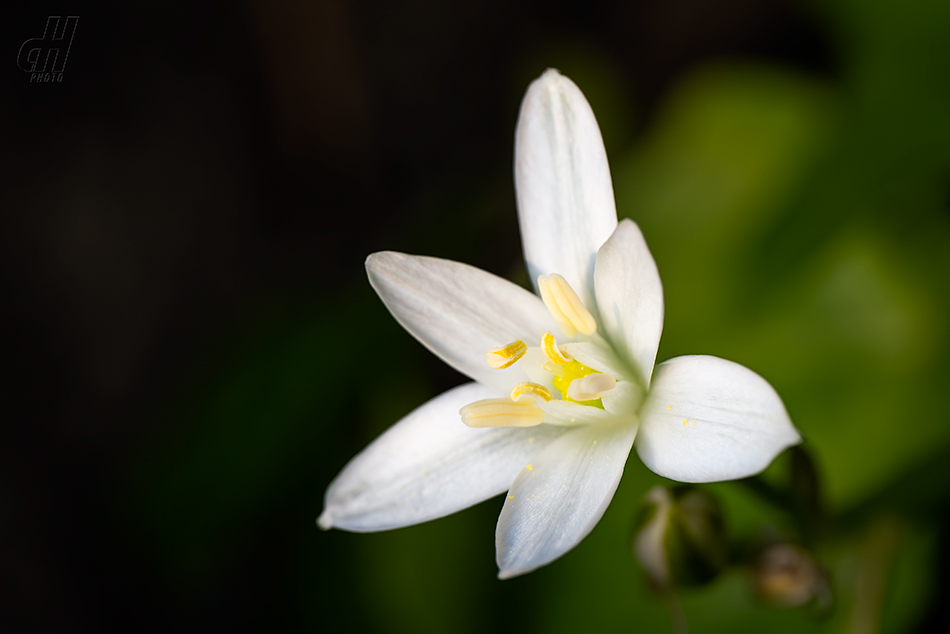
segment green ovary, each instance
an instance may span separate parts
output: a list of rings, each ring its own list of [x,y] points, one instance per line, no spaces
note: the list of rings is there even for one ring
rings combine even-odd
[[[563,371],[563,375],[555,376],[552,381],[555,388],[561,393],[563,400],[603,409],[602,399],[598,399],[585,401],[577,401],[567,396],[568,389],[572,381],[599,372],[582,364],[576,360],[572,360],[566,364],[559,367]]]

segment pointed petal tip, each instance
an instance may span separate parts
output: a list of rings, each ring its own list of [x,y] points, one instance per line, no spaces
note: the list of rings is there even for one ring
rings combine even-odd
[[[510,567],[506,568],[502,566],[501,562],[496,562],[499,568],[497,576],[499,580],[503,581],[523,576],[541,569],[554,562],[556,560],[552,560],[541,564],[528,567]]]
[[[379,265],[379,259],[380,253],[372,253],[366,257],[364,265],[367,275],[371,282],[373,277],[374,271],[378,269]]]
[[[640,229],[638,224],[633,220],[629,218],[618,219],[618,231],[622,226],[624,231],[636,230],[642,234],[642,230]]]
[[[792,433],[789,441],[785,448],[787,449],[793,446],[798,445],[803,443],[805,439],[801,432],[795,427],[793,422]]]
[[[329,530],[333,528],[333,518],[328,509],[323,511],[323,512],[316,521],[317,526],[322,530],[325,531]]]
[[[557,68],[547,68],[541,75],[531,82],[525,94],[525,102],[530,98],[547,101],[553,98],[555,94],[560,94],[572,100],[580,100],[586,105],[586,98],[574,82],[568,76],[561,74]]]
[[[511,570],[498,570],[497,578],[502,581],[510,579],[519,576],[524,573],[520,572]]]
[[[554,560],[545,562],[538,565],[525,566],[523,561],[520,566],[512,566],[510,561],[502,561],[500,557],[496,556],[496,564],[498,567],[497,579],[503,581],[526,575],[546,566]]]
[[[555,82],[564,76],[560,73],[558,69],[552,67],[548,67],[535,81],[538,82]]]
[[[610,236],[617,224],[616,210],[606,153],[594,113],[579,87],[569,78],[549,68],[529,86],[522,101],[515,134],[515,189],[525,258],[531,278],[536,279],[539,274],[559,273],[568,281],[588,309],[594,306],[593,271],[597,250]]]
[[[367,256],[364,265],[368,271],[378,267],[386,260],[390,259],[395,252],[391,251],[382,251],[378,252],[374,252]]]

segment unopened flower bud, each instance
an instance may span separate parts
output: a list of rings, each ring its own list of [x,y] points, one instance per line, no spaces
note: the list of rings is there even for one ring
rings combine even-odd
[[[718,501],[709,493],[691,486],[679,486],[671,488],[656,485],[645,497],[634,540],[634,554],[655,589],[664,590],[674,585],[700,585],[713,580],[728,562],[728,549],[722,513]]]

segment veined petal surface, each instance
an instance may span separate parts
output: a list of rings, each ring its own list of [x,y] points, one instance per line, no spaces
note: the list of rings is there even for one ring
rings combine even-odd
[[[622,419],[629,420],[635,420],[628,416],[621,415],[602,409],[560,399],[555,399],[548,402],[539,402],[538,405],[546,412],[545,424],[573,427],[580,426],[608,426],[618,424]]]
[[[368,257],[366,266],[370,282],[397,321],[412,335],[452,367],[475,380],[505,393],[514,385],[530,379],[517,363],[504,370],[492,369],[485,361],[485,352],[519,339],[525,340],[529,345],[540,340],[542,334],[556,327],[555,322],[539,297],[502,278],[468,265],[443,259],[392,252],[379,252]]]
[[[639,372],[642,385],[649,386],[663,325],[664,305],[662,285],[656,265],[639,228],[633,221],[626,219],[619,224],[614,232],[599,250],[596,263],[595,282],[597,302],[605,335],[611,340],[621,356]]]
[[[630,381],[620,380],[613,389],[601,394],[602,403],[606,411],[614,415],[628,418],[638,424],[636,413],[644,401],[645,393],[644,388],[638,384]]]
[[[661,476],[682,482],[697,483],[736,479],[753,475],[763,470],[778,453],[802,439],[793,425],[778,394],[762,377],[740,364],[710,356],[684,356],[671,359],[657,366],[654,378],[640,417],[640,430],[636,442],[637,452],[646,466]]]
[[[505,491],[530,458],[563,433],[565,429],[546,425],[533,428],[496,428],[474,429],[462,424],[458,411],[463,405],[499,394],[474,382],[449,390],[413,411],[384,433],[346,465],[327,490],[324,511],[319,520],[321,528],[338,528],[358,532],[380,531],[415,524],[444,516],[468,507]]]
[[[500,578],[504,579],[529,572],[554,560],[573,548],[592,530],[607,508],[619,483],[625,462],[636,434],[636,426],[617,424],[612,426],[596,425],[573,428],[533,457],[516,478],[507,497],[496,528],[496,554]]]
[[[516,133],[515,150],[515,180],[520,228],[529,275],[535,285],[540,274],[559,273],[565,278],[588,309],[595,310],[593,283],[594,263],[598,249],[611,234],[617,224],[613,191],[606,154],[597,122],[587,101],[576,85],[553,69],[549,69],[530,86],[522,102]]]

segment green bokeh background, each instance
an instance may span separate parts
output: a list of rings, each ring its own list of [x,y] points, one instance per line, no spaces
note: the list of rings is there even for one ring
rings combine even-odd
[[[880,567],[888,580],[878,604],[881,632],[903,632],[919,626],[934,592],[948,490],[946,459],[950,454],[948,311],[950,275],[950,3],[838,1],[811,7],[835,35],[842,76],[819,79],[772,64],[726,59],[697,69],[677,83],[642,133],[630,135],[632,113],[603,59],[563,49],[536,54],[571,77],[586,92],[601,123],[610,156],[618,213],[641,224],[664,282],[667,316],[658,359],[693,352],[736,360],[766,377],[781,395],[819,465],[830,511],[841,521],[819,555],[829,569],[838,604],[828,620],[819,620],[808,610],[777,611],[754,602],[744,570],[730,571],[709,587],[683,592],[681,602],[695,632],[855,631],[857,579]],[[363,279],[353,279],[347,289],[290,318],[275,319],[234,344],[227,361],[195,400],[165,414],[187,422],[189,434],[126,495],[167,565],[167,574],[209,584],[204,575],[226,575],[229,551],[246,547],[254,519],[278,496],[303,496],[313,518],[320,512],[324,487],[344,462],[391,423],[434,394],[424,350],[395,325]],[[494,580],[493,534],[498,498],[435,523],[379,534],[317,533],[310,522],[287,516],[285,557],[273,573],[294,578],[297,595],[284,602],[312,623],[375,632],[482,632],[664,631],[670,624],[661,602],[649,592],[630,555],[631,522],[643,494],[662,479],[646,470],[633,455],[612,505],[594,532],[576,549],[543,570],[504,583]],[[410,215],[420,226],[396,248],[466,260],[514,223],[509,189],[494,184],[508,166],[490,166],[463,189],[437,194]],[[739,533],[784,520],[734,484],[709,486],[724,501],[730,526]],[[446,209],[452,220],[431,219],[431,205]],[[349,429],[346,442],[329,442],[340,425]],[[524,86],[540,67],[524,61]],[[880,556],[880,534],[895,536]],[[509,274],[524,283],[521,263]]]
[[[945,594],[947,511],[950,506],[950,79],[950,2],[829,0],[800,8],[829,34],[837,66],[834,75],[808,73],[773,61],[724,57],[684,71],[650,113],[639,112],[608,52],[570,38],[531,49],[510,62],[511,75],[505,78],[512,131],[520,93],[547,66],[558,67],[585,91],[600,122],[610,160],[618,213],[639,223],[657,263],[665,290],[666,318],[658,360],[684,354],[712,354],[745,364],[775,385],[817,463],[834,529],[816,552],[829,573],[837,604],[826,619],[808,609],[774,610],[755,601],[744,569],[731,570],[709,586],[680,593],[692,632],[921,631],[948,618],[936,602]],[[393,321],[361,275],[353,274],[303,302],[265,306],[223,328],[203,361],[181,375],[180,386],[148,414],[171,432],[156,449],[129,457],[107,488],[116,528],[172,606],[190,605],[244,569],[250,551],[270,609],[261,619],[276,631],[481,632],[669,631],[669,616],[631,558],[631,525],[645,491],[661,481],[632,455],[614,500],[598,527],[574,551],[539,571],[503,583],[495,579],[494,526],[502,501],[496,498],[445,519],[390,532],[361,535],[315,529],[325,487],[349,459],[401,416],[458,381]],[[400,229],[385,248],[473,262],[526,284],[520,260],[495,258],[515,251],[518,239],[509,163],[500,163],[419,196],[398,213]],[[736,535],[756,535],[764,526],[785,527],[789,519],[734,483],[707,485],[725,505],[727,523]],[[869,604],[860,597],[861,581],[879,574],[886,580]]]

